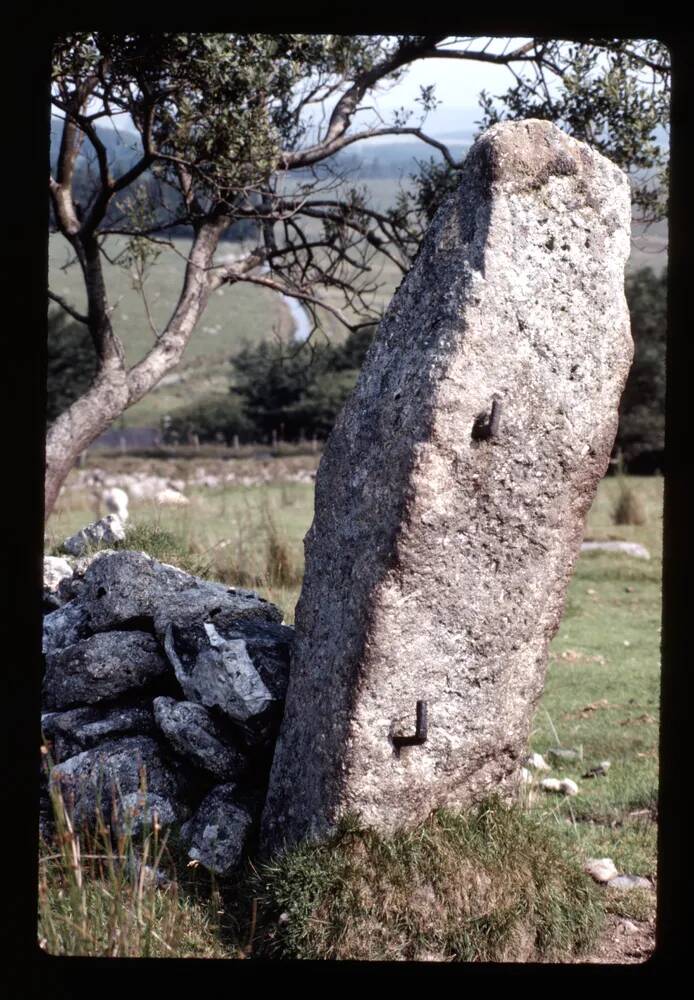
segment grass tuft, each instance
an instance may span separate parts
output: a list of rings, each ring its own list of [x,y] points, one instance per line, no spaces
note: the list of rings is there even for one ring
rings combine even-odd
[[[126,526],[126,539],[112,546],[116,549],[141,550],[161,562],[169,564],[197,576],[209,578],[211,566],[201,553],[191,551],[190,541],[182,534],[166,529],[155,523],[143,521]]]
[[[213,893],[206,902],[181,893],[167,839],[156,821],[134,836],[131,815],[115,831],[98,812],[94,829],[76,829],[58,786],[50,786],[54,833],[49,837],[41,837],[39,862],[38,933],[40,947],[52,955],[107,957],[230,957],[219,936],[218,901]],[[46,767],[50,771],[50,761],[46,754]]]
[[[264,585],[268,587],[288,587],[297,586],[301,583],[303,571],[294,565],[286,537],[279,530],[275,520],[267,508],[266,515],[266,560]]]
[[[603,917],[599,891],[562,846],[553,829],[522,810],[493,801],[466,814],[440,810],[423,826],[384,837],[349,820],[324,844],[304,844],[264,865],[252,879],[248,892],[258,900],[256,956],[315,959],[478,961],[543,961],[583,953],[596,939]]]

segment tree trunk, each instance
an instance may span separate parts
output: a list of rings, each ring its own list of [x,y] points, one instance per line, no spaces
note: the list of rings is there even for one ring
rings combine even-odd
[[[210,292],[209,268],[221,234],[228,224],[228,219],[220,216],[202,225],[197,233],[189,256],[181,295],[166,329],[144,359],[127,371],[124,366],[122,345],[113,334],[106,304],[106,294],[98,256],[85,256],[85,276],[90,308],[90,328],[100,351],[101,369],[91,388],[52,424],[47,434],[44,519],[49,517],[63,483],[81,453],[129,406],[139,401],[179,362],[192,333],[207,304]]]
[[[121,368],[103,368],[90,389],[57,418],[48,430],[46,444],[45,489],[45,519],[50,515],[63,483],[82,452],[122,413],[128,404],[129,394],[126,374]]]

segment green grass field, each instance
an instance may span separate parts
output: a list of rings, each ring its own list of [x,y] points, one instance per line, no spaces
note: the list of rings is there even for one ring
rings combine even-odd
[[[523,808],[579,867],[589,857],[611,857],[620,872],[657,879],[657,807],[662,545],[662,477],[628,477],[629,487],[638,495],[646,515],[641,525],[615,525],[613,515],[620,487],[616,478],[603,479],[587,520],[586,536],[595,539],[621,539],[640,542],[651,551],[649,561],[614,553],[585,553],[579,557],[569,589],[562,624],[551,646],[545,690],[531,729],[530,748],[546,756],[550,747],[577,749],[581,758],[549,771],[550,776],[577,780],[580,794],[567,798],[542,792],[536,781],[524,791]],[[277,480],[258,485],[190,489],[191,505],[181,511],[141,504],[132,506],[133,543],[148,547],[152,554],[230,583],[252,585],[282,608],[287,622],[292,622],[303,566],[302,539],[312,519],[313,485]],[[93,516],[93,503],[85,493],[64,493],[46,528],[48,549]],[[639,921],[653,921],[655,894],[642,890],[619,893],[599,890],[599,905],[609,913]],[[238,956],[245,927],[221,945],[218,931],[209,931],[207,948]],[[612,764],[606,777],[583,779],[586,770],[604,759]],[[99,466],[113,472],[123,461],[131,471],[136,459],[102,459]],[[318,944],[304,928],[300,948],[313,955]],[[323,944],[330,955],[337,946],[330,934]],[[286,893],[287,868],[276,876]],[[207,470],[220,469],[225,463],[204,462]],[[186,463],[179,461],[174,473],[179,476]],[[304,460],[314,468],[317,455]],[[230,902],[220,908],[230,913],[234,908]],[[375,845],[375,854],[391,848]],[[315,886],[315,871],[307,884]]]

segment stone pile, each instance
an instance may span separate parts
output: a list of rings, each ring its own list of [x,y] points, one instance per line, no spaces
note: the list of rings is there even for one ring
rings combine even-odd
[[[292,629],[281,624],[281,611],[252,592],[205,581],[134,551],[105,551],[70,565],[64,560],[47,561],[47,587],[55,608],[44,617],[43,735],[54,764],[42,790],[42,827],[50,830],[49,782],[60,790],[76,824],[93,823],[97,810],[121,824],[129,811],[136,831],[156,816],[162,825],[178,823],[190,856],[222,876],[234,870],[257,826],[287,686]]]

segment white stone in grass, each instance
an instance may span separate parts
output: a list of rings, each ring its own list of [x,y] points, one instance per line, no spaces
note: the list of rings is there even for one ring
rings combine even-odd
[[[531,772],[527,768],[523,767],[521,769],[521,780],[522,784],[532,784],[533,778]]]
[[[68,561],[64,558],[51,556],[44,557],[43,572],[43,587],[53,593],[57,591],[61,580],[72,576],[73,570]]]
[[[607,883],[618,876],[618,872],[612,859],[608,858],[595,859],[590,857],[586,862],[584,869],[594,880],[600,883]]]
[[[561,783],[559,779],[553,778],[547,778],[542,780],[541,786],[545,791],[554,792],[561,792]]]
[[[124,524],[129,516],[129,498],[127,493],[122,489],[118,487],[114,487],[103,491],[102,496],[102,500],[109,512],[117,515]]]
[[[566,778],[560,782],[560,789],[566,796],[574,796],[578,794],[579,789],[577,783],[570,779]]]
[[[636,888],[647,889],[652,889],[653,887],[649,880],[643,877],[625,874],[619,875],[610,879],[607,884],[609,889],[622,890],[628,890]]]
[[[158,492],[155,497],[156,502],[160,505],[164,505],[179,506],[188,505],[190,501],[185,495],[176,490],[170,488],[166,488]]]
[[[547,771],[552,769],[546,762],[541,754],[534,752],[527,757],[525,762],[528,767],[537,770]]]
[[[620,552],[637,558],[650,559],[650,553],[644,546],[638,543],[625,541],[596,541],[591,540],[585,541],[581,544],[581,551],[608,551]]]

